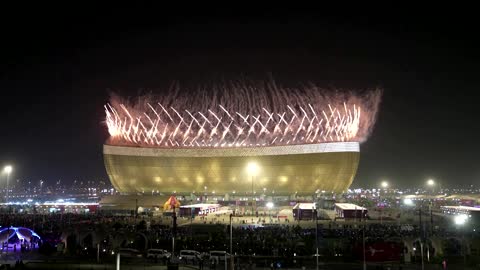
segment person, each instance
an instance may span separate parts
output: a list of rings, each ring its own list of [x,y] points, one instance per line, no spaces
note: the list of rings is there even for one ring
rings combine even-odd
[[[445,259],[443,259],[442,263],[442,267],[444,270],[447,269],[447,263]]]

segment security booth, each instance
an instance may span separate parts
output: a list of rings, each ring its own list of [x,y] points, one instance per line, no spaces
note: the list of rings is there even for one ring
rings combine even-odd
[[[310,220],[314,219],[316,211],[316,207],[315,203],[298,203],[294,205],[292,210],[293,214],[294,220]]]
[[[202,216],[217,212],[220,208],[220,204],[191,204],[193,205],[188,205],[180,206],[180,211],[179,213],[181,217],[187,217]]]
[[[335,208],[336,218],[351,219],[358,219],[367,218],[368,209],[354,204],[348,203],[335,203]]]

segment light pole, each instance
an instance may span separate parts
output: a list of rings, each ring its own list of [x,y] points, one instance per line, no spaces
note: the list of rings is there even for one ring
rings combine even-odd
[[[466,265],[467,247],[466,243],[465,242],[465,238],[464,227],[466,223],[468,220],[468,216],[465,214],[460,214],[456,216],[455,215],[454,221],[456,225],[462,236],[462,242],[461,247],[463,255],[464,265]]]
[[[380,207],[380,223],[383,224],[383,207],[384,206],[380,205],[381,209]],[[384,189],[388,188],[388,183],[387,181],[383,181],[381,184],[381,187]],[[379,195],[379,201],[381,204],[381,190],[380,188]]]
[[[433,221],[432,204],[432,198],[430,197],[429,205],[430,223],[430,233],[434,232],[433,231]],[[431,191],[433,195],[434,194],[435,184],[436,184],[434,180],[432,179],[430,179],[426,181],[427,186],[431,187]]]
[[[233,232],[232,228],[233,224],[232,219],[233,219],[233,215],[231,212],[230,217],[230,258],[231,262],[230,262],[232,270],[234,269],[234,263],[233,246]]]
[[[320,269],[319,268],[319,255],[318,238],[318,213],[316,205],[315,206],[314,212],[315,216],[315,222],[316,226],[315,230],[316,242],[316,270]]]
[[[118,252],[116,258],[116,270],[120,270],[120,252]]]
[[[252,212],[252,216],[253,216],[255,212],[255,208],[254,204],[255,202],[254,189],[254,179],[258,171],[258,166],[256,163],[252,162],[250,162],[247,167],[247,169],[249,173],[252,177]]]
[[[424,270],[424,252],[423,241],[420,242],[421,254],[421,269]]]
[[[4,167],[4,171],[7,175],[6,182],[6,198],[5,198],[7,205],[8,203],[9,186],[9,178],[10,174],[12,171],[12,166],[8,165]]]
[[[422,201],[419,205],[418,203],[419,215],[419,230],[420,246],[421,264],[421,269],[424,270],[424,242],[426,242],[426,237],[424,229],[422,220],[422,216],[423,200]]]
[[[174,258],[175,250],[175,242],[177,227],[177,220],[175,206],[173,206],[173,210],[172,225],[172,251],[171,255],[173,259]]]
[[[366,270],[366,262],[365,245],[365,236],[366,222],[364,212],[364,206],[362,206],[362,214],[361,218],[362,218],[364,225],[363,223],[362,238],[363,256],[363,270]]]

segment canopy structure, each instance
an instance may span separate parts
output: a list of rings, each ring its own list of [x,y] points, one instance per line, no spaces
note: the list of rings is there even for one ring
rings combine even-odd
[[[176,198],[177,197],[173,196],[174,195],[170,196],[168,200],[165,202],[164,206],[164,210],[170,210],[175,208],[179,208],[180,207],[180,203],[179,202]]]
[[[22,240],[23,239],[29,242],[33,240],[32,239],[36,238],[38,241],[40,238],[40,236],[30,229],[22,227],[3,227],[5,228],[0,228],[0,242],[15,241],[14,239]]]

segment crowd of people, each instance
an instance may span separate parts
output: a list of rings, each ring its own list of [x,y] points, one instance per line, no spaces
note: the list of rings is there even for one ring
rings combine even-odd
[[[151,248],[172,249],[172,237],[175,236],[175,252],[182,250],[194,250],[207,253],[212,250],[218,250],[230,252],[230,232],[229,223],[224,221],[229,219],[228,215],[217,217],[213,224],[194,223],[184,222],[178,226],[173,226],[173,217],[123,216],[99,214],[52,214],[44,215],[22,214],[11,215],[5,214],[0,214],[1,226],[20,226],[30,228],[41,236],[40,248],[44,243],[53,246],[72,238],[72,243],[66,244],[70,248],[64,252],[83,256],[90,255],[95,258],[97,241],[101,240],[101,248],[106,256],[121,247],[133,248],[143,252]],[[427,237],[442,236],[440,237],[458,236],[460,232],[438,223],[434,228],[426,220],[422,228],[416,224],[400,224],[392,222],[378,223],[347,222],[341,221],[329,221],[321,222],[317,229],[311,227],[301,227],[297,221],[272,224],[245,224],[241,223],[234,226],[232,230],[233,239],[232,243],[233,253],[240,258],[245,257],[265,257],[296,258],[307,257],[312,258],[318,245],[321,256],[333,258],[340,255],[344,261],[349,258],[353,260],[358,259],[354,247],[359,245],[365,237],[367,243],[391,241],[400,243],[406,238]],[[77,232],[90,232],[97,235],[89,240],[78,238],[89,234]],[[116,241],[120,235],[124,235],[124,241]]]

